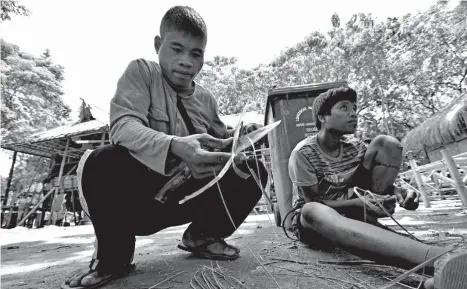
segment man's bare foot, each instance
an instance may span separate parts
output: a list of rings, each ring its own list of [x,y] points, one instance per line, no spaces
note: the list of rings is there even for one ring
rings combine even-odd
[[[88,268],[75,270],[66,277],[64,283],[61,287],[62,289],[75,288],[96,288],[114,279],[122,276],[135,269],[135,263],[130,263],[121,270],[121,273],[115,274],[99,274],[96,270],[92,270]]]
[[[80,269],[73,272],[70,275],[66,277],[64,285],[62,288],[70,288],[81,287],[90,288],[97,285],[102,285],[111,279],[111,274],[99,275],[97,271],[91,270],[87,268],[85,269]]]
[[[68,285],[70,286],[68,287],[76,287],[81,286],[81,280],[86,276],[92,273],[92,271],[88,268],[84,268],[86,269],[79,269],[74,271],[68,275],[65,279],[65,284]]]
[[[193,252],[201,250],[197,248],[204,248],[202,249],[206,254],[215,258],[215,256],[223,256],[228,259],[232,259],[237,258],[240,251],[238,248],[232,245],[228,244],[223,240],[219,239],[219,240],[200,238],[195,238],[193,235],[186,231],[183,236],[182,241],[183,245],[184,245]]]
[[[98,272],[92,272],[92,273],[84,277],[81,281],[81,285],[84,287],[89,287],[102,283],[110,278],[111,278],[111,274],[105,274],[101,276],[99,276]]]

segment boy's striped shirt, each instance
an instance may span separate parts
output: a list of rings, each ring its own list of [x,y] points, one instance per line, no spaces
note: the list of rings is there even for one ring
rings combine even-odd
[[[317,135],[313,135],[298,143],[292,152],[289,161],[289,173],[293,186],[293,194],[297,205],[304,204],[304,199],[301,191],[297,187],[318,185],[320,196],[325,200],[336,200],[348,198],[348,190],[352,184],[352,179],[357,169],[362,162],[367,148],[366,144],[362,141],[352,136],[344,136],[340,142],[340,153],[336,158],[329,156],[322,151],[317,140]]]

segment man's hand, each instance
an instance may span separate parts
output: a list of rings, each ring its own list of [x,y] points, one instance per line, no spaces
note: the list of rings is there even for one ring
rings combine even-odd
[[[420,194],[413,190],[407,190],[396,187],[395,186],[394,193],[396,197],[400,207],[404,208],[407,210],[415,210],[419,207],[419,202]]]
[[[263,125],[255,123],[250,123],[252,124],[248,124],[242,127],[241,135],[247,134],[254,131],[259,129],[259,128],[263,127]]]
[[[194,178],[199,179],[214,176],[213,169],[217,175],[231,157],[231,153],[221,152],[211,152],[203,148],[222,149],[229,145],[233,140],[233,138],[225,139],[219,139],[207,134],[197,134],[184,137],[174,137],[171,144],[171,152],[186,163],[192,173]],[[246,157],[243,155],[239,155],[236,159],[236,161],[240,161]]]
[[[252,132],[257,130],[260,128],[265,127],[261,124],[253,123],[251,123],[244,126],[243,126],[241,131],[240,136],[245,135]],[[255,143],[259,144],[263,144],[265,143],[267,139],[267,135]]]

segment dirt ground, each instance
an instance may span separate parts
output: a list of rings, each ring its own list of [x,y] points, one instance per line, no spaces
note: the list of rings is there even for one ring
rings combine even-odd
[[[186,226],[170,228],[151,236],[137,238],[135,260],[137,269],[124,278],[112,281],[102,288],[134,289],[177,288],[346,288],[366,288],[379,287],[401,274],[404,270],[371,264],[358,264],[352,263],[324,264],[325,259],[332,262],[359,259],[338,249],[331,252],[315,251],[299,243],[286,238],[281,228],[275,226],[272,215],[251,215],[229,241],[239,246],[242,251],[242,257],[234,261],[213,261],[197,259],[176,247]],[[94,238],[92,225],[71,227],[61,227],[51,226],[40,229],[27,229],[23,227],[0,231],[1,257],[1,288],[22,289],[59,288],[65,277],[70,271],[87,266],[93,251]],[[425,241],[447,246],[461,240],[462,236],[467,237],[467,210],[460,207],[460,200],[434,201],[430,209],[421,207],[415,212],[398,210],[395,215],[396,219],[412,233]],[[417,288],[419,275],[403,280],[404,285],[396,285],[392,288]],[[388,218],[381,221],[393,229],[398,229],[397,225]]]

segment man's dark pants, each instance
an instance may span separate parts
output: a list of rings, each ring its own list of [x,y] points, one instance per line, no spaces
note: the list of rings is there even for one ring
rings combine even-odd
[[[197,197],[180,205],[176,198],[163,204],[154,200],[154,196],[165,183],[167,177],[153,171],[132,157],[127,149],[121,146],[107,145],[92,152],[85,163],[82,176],[82,191],[87,203],[97,239],[97,260],[99,260],[97,268],[100,273],[111,273],[118,272],[131,261],[135,248],[135,236],[143,236],[150,235],[169,227],[191,223],[188,229],[192,234],[213,238],[225,238],[231,235],[242,223],[250,213],[261,197],[261,190],[252,176],[245,179],[241,178],[231,168],[219,182],[224,200],[236,227],[234,227],[227,213],[216,184]],[[259,173],[256,160],[249,160],[237,166],[244,172],[249,172],[247,165],[260,177],[264,189],[267,179],[267,173],[263,164],[259,161]],[[192,178],[173,193],[177,195],[186,195],[194,192],[212,179],[196,180]]]

